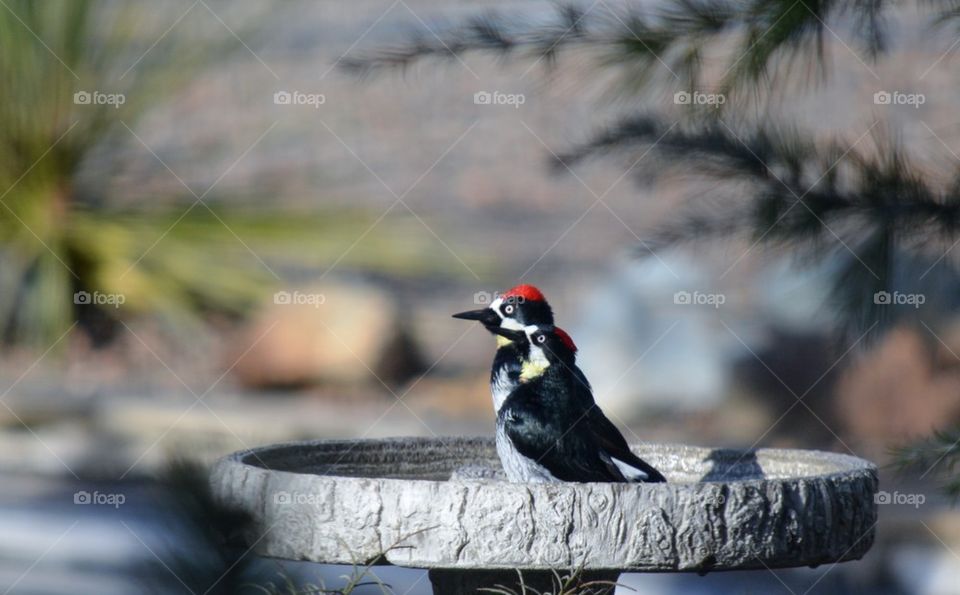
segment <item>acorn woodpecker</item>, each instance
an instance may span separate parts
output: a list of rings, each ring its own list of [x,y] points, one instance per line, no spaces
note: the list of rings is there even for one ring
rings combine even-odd
[[[523,330],[498,328],[497,333],[513,341],[521,359],[520,382],[499,409],[497,421],[497,450],[508,478],[517,482],[542,482],[561,481],[584,482],[666,482],[662,474],[631,452],[623,436],[595,405],[588,385],[581,381],[582,374],[575,371],[576,347],[569,335],[561,329],[550,325],[529,325]],[[592,404],[589,409],[582,405],[588,400]]]
[[[499,412],[506,398],[520,385],[524,357],[517,342],[506,336],[503,331],[522,331],[529,325],[549,327],[555,323],[552,309],[541,291],[532,285],[521,284],[498,296],[487,308],[454,314],[454,318],[480,321],[488,331],[496,335],[498,348],[494,358],[490,376],[490,382],[495,414]],[[600,435],[605,436],[616,450],[629,452],[628,444],[616,427],[595,403],[590,385],[583,373],[572,359],[565,364],[577,380],[572,391],[575,405],[586,412],[589,423]],[[522,333],[513,335],[522,343],[528,342],[526,336]]]
[[[552,325],[554,321],[552,310],[542,293],[535,286],[523,284],[515,287],[500,295],[486,308],[454,314],[454,318],[480,321],[487,330],[496,335],[498,348],[494,358],[490,376],[491,390],[495,412],[498,412],[503,403],[512,390],[520,383],[521,357],[514,342],[498,333],[498,329],[521,330],[528,325]]]

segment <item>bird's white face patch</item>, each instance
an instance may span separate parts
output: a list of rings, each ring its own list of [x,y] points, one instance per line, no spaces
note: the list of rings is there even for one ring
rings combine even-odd
[[[539,346],[533,338],[533,334],[538,331],[538,327],[534,325],[523,327],[530,345],[528,359],[523,363],[521,373],[521,380],[529,380],[541,376],[546,369],[551,365],[543,348]]]
[[[497,314],[501,319],[500,327],[510,330],[524,330],[524,326],[513,318],[504,316],[500,308],[504,301],[502,297],[499,297],[493,301],[490,306]]]
[[[500,307],[503,302],[503,297],[497,297],[490,305],[489,307],[494,310],[501,319],[503,319],[503,315],[500,311]]]

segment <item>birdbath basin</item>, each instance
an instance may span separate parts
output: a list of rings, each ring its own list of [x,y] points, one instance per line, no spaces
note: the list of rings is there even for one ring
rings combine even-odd
[[[503,481],[493,441],[487,438],[397,438],[378,440],[327,440],[281,444],[234,453],[216,462],[211,478],[214,494],[222,504],[245,511],[254,519],[247,540],[261,556],[349,565],[378,558],[392,564],[429,569],[436,593],[473,593],[477,587],[517,581],[516,569],[523,571],[526,585],[541,583],[556,570],[579,568],[587,577],[615,579],[620,572],[695,572],[812,566],[862,558],[873,543],[876,520],[876,466],[856,457],[810,450],[763,449],[744,451],[676,445],[638,444],[632,450],[665,473],[667,484],[619,484],[585,483],[520,484]]]

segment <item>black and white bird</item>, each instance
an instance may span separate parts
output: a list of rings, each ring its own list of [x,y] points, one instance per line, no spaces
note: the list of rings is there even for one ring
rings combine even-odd
[[[603,414],[595,404],[589,386],[575,368],[576,347],[569,335],[561,329],[551,325],[528,325],[523,330],[497,329],[498,333],[512,341],[521,358],[520,381],[499,408],[497,420],[497,449],[508,479],[517,482],[666,482],[661,473],[631,452],[621,433]],[[590,408],[583,407],[589,400]]]
[[[495,354],[490,376],[490,383],[495,413],[499,414],[500,410],[509,395],[536,372],[537,367],[528,365],[524,373],[524,365],[529,342],[523,330],[528,326],[553,327],[554,321],[552,309],[541,291],[532,285],[523,284],[515,287],[498,296],[488,307],[452,315],[456,318],[481,322],[488,331],[496,335],[498,348]],[[572,374],[576,382],[572,391],[574,406],[584,412],[590,426],[612,443],[611,449],[629,453],[627,442],[616,427],[595,403],[591,388],[585,376],[575,364],[575,346],[571,350],[571,358],[563,364]],[[502,460],[512,460],[518,455],[510,442],[499,440],[498,450]],[[512,331],[520,331],[506,337]]]
[[[528,325],[552,325],[554,321],[552,309],[542,293],[534,286],[525,284],[516,286],[494,299],[487,308],[453,314],[454,318],[479,321],[490,332],[496,335],[497,345],[490,376],[490,385],[495,413],[499,411],[506,398],[520,384],[521,362],[521,355],[515,343],[498,332],[500,329],[521,331]]]

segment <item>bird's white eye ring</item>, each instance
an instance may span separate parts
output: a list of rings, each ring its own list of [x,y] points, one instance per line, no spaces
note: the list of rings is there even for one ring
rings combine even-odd
[[[515,308],[513,305],[506,305],[503,311],[507,314],[511,314],[514,312]]]
[[[546,336],[544,335],[539,335],[537,338],[537,342],[540,343],[544,343],[546,339]]]

